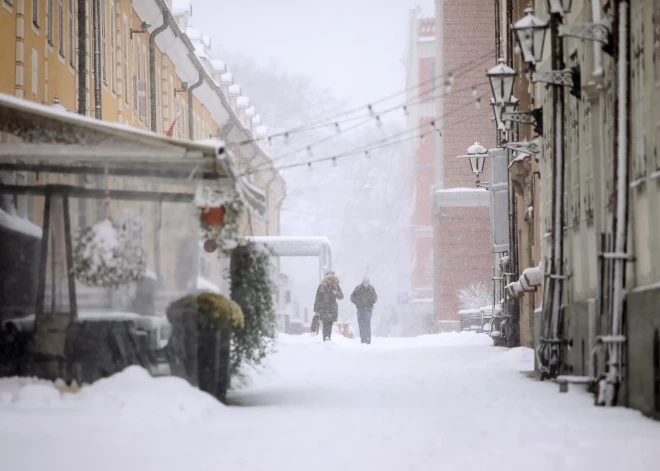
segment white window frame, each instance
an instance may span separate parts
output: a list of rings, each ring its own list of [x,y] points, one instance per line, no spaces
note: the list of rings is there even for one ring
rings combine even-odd
[[[123,16],[123,32],[122,36],[123,40],[123,45],[122,49],[123,57],[123,85],[122,92],[124,95],[126,104],[130,104],[130,98],[129,83],[128,79],[129,75],[128,65],[129,67],[128,54],[129,37],[128,24],[128,19],[125,13]]]
[[[645,125],[645,83],[644,50],[644,24],[643,5],[639,4],[637,8],[632,14],[631,31],[631,96],[633,109],[632,114],[632,123],[633,171],[633,180],[638,181],[646,177],[646,155],[645,142],[646,138]]]
[[[38,71],[39,70],[38,63],[38,52],[36,49],[32,49],[31,66],[31,71],[32,75],[31,80],[31,91],[34,96],[38,96],[38,76],[39,78]]]
[[[68,21],[69,57],[69,63],[71,67],[76,68],[76,55],[75,51],[76,47],[75,40],[75,0],[69,0],[68,13]]]
[[[65,57],[65,30],[64,21],[65,17],[64,10],[64,0],[58,0],[58,52],[61,57]],[[74,0],[68,0],[71,2]]]
[[[48,42],[50,46],[54,46],[54,16],[55,18],[54,9],[54,0],[47,0],[46,25],[46,37]],[[34,21],[34,15],[33,18]]]

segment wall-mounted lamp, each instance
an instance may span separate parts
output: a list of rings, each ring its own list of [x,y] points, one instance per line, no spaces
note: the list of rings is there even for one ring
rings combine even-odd
[[[130,35],[131,39],[133,39],[133,35],[136,34],[149,33],[148,29],[152,26],[149,22],[145,21],[144,20],[141,24],[140,28],[136,29],[131,29],[130,31]]]

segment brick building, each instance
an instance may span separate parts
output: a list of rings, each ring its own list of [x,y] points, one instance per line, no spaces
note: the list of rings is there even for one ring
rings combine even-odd
[[[436,0],[435,26],[437,39],[435,43],[435,75],[440,86],[452,72],[456,80],[450,92],[439,86],[435,105],[436,125],[443,134],[433,133],[435,182],[433,194],[434,290],[435,319],[440,320],[458,320],[458,312],[461,307],[457,292],[476,282],[491,283],[491,268],[494,262],[490,241],[489,195],[486,189],[477,189],[467,161],[455,157],[466,153],[466,149],[477,140],[486,148],[495,147],[496,136],[492,110],[488,105],[491,93],[484,71],[496,63],[494,37],[494,3],[488,0],[464,0],[460,2]],[[487,180],[487,168],[481,180]]]

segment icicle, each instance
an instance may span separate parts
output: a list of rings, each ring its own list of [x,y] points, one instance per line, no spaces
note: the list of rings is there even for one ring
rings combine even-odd
[[[371,104],[369,104],[368,107],[369,115],[374,117],[375,113]]]
[[[335,123],[335,129],[337,134],[341,133],[341,129],[339,123]]]
[[[455,77],[453,73],[453,72],[450,71],[448,74],[448,78],[450,85],[452,85],[453,86],[455,82]]]
[[[475,104],[476,108],[479,109],[481,108],[481,98],[477,98]]]
[[[307,146],[306,151],[307,149],[307,153],[309,157],[313,157],[313,153],[312,148],[311,146]]]
[[[472,93],[473,97],[477,98],[478,96],[478,91],[476,87],[472,87]]]
[[[382,122],[380,118],[380,116],[376,116],[376,120],[377,124],[378,127],[382,127]]]
[[[333,167],[337,167],[338,165],[336,157],[333,157],[332,160],[332,165]]]
[[[404,117],[405,116],[409,116],[410,114],[407,108],[407,106],[403,106]]]

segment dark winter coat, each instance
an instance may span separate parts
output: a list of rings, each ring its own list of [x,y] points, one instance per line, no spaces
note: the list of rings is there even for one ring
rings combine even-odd
[[[377,295],[375,289],[372,285],[368,285],[366,288],[362,283],[356,287],[351,295],[350,299],[352,303],[354,303],[359,311],[371,310],[377,301]]]
[[[326,276],[318,287],[314,304],[314,312],[318,314],[323,319],[327,319],[335,322],[338,317],[338,309],[337,300],[342,300],[344,297],[337,278],[332,276]],[[333,292],[333,288],[335,288],[335,292]]]

